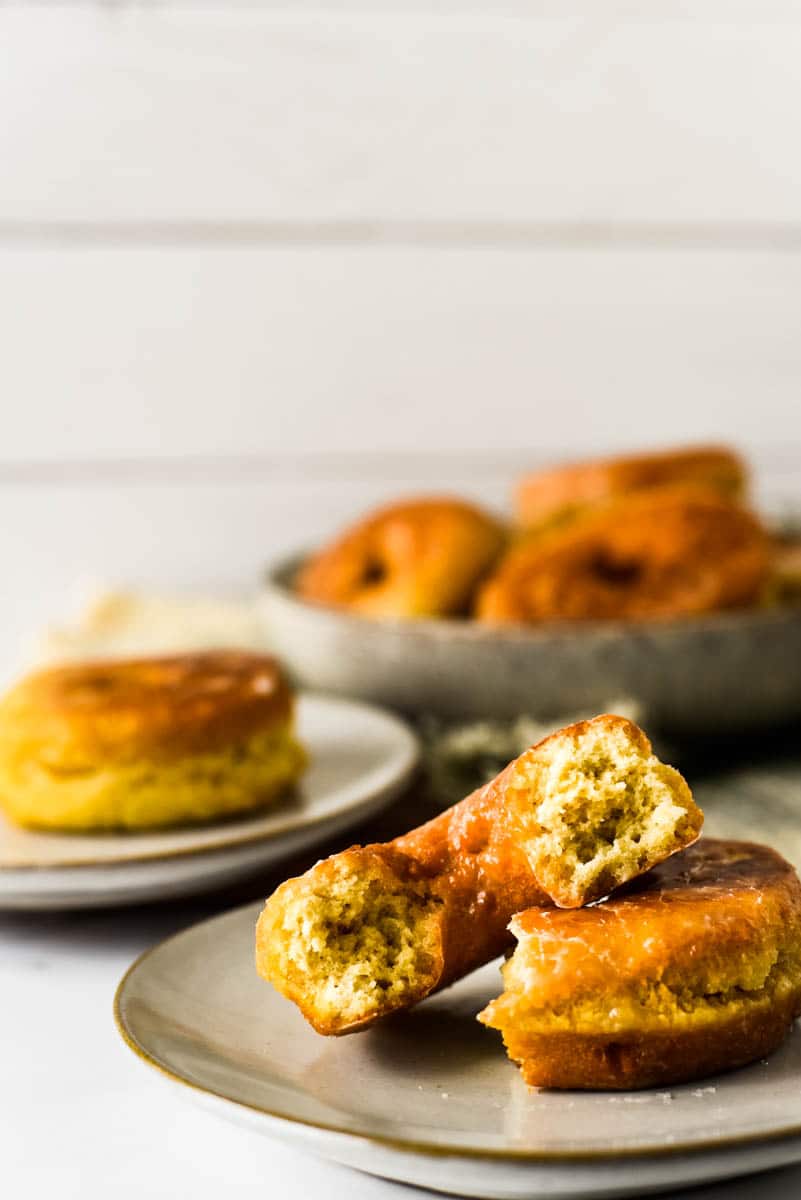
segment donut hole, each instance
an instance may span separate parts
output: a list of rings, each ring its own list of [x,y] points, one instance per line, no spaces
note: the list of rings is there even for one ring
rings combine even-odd
[[[367,560],[363,568],[360,578],[360,586],[367,588],[376,587],[386,582],[388,575],[388,571],[384,562],[374,557]]]
[[[602,551],[595,556],[591,563],[591,571],[600,582],[613,587],[628,588],[637,584],[643,576],[643,567],[641,563],[634,560],[618,559],[614,558],[607,552]]]
[[[372,1019],[390,1006],[407,1005],[424,996],[437,982],[441,961],[436,913],[441,901],[397,883],[395,887],[363,861],[358,868],[341,866],[334,877],[298,889],[283,900],[279,926],[271,931],[269,950],[272,963],[268,974],[277,981],[284,979],[314,1002],[315,1025],[336,1022],[337,1032]]]
[[[551,741],[546,755],[535,752],[521,759],[514,803],[523,846],[538,882],[559,906],[573,907],[603,895],[695,839],[702,819],[680,774],[655,758],[641,732],[621,717],[610,724],[588,722],[578,734],[567,731]]]

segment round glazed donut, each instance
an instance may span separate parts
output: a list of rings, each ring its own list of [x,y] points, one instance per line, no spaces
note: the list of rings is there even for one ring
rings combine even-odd
[[[302,772],[306,758],[293,733],[293,698],[279,665],[270,657],[242,652],[220,651],[155,658],[72,664],[44,670],[22,680],[0,701],[0,806],[17,822],[33,827],[59,829],[148,828],[202,820],[256,808],[273,799]]]
[[[765,581],[769,560],[768,538],[756,519],[749,512],[703,489],[673,488],[645,492],[626,497],[576,519],[566,526],[522,542],[512,548],[482,588],[477,600],[477,616],[483,621],[522,623],[556,620],[664,618],[748,605],[756,600]]]
[[[703,839],[608,900],[590,908],[567,910],[532,908],[515,917],[510,926],[519,944],[502,971],[505,989],[478,1017],[483,1023],[501,1031],[510,1057],[520,1065],[525,1081],[532,1086],[579,1089],[628,1089],[679,1083],[747,1064],[776,1050],[801,1010],[801,885],[793,868],[772,849],[747,843]]]
[[[667,485],[685,483],[701,484],[731,499],[738,499],[744,495],[747,483],[746,467],[741,458],[727,447],[710,446],[674,450],[571,464],[537,473],[525,478],[519,483],[516,494],[517,519],[526,527],[537,527],[564,520],[586,509],[623,494]]]
[[[306,562],[297,576],[296,589],[307,600],[344,607],[366,615],[397,617],[447,616],[461,614],[468,610],[474,589],[501,551],[506,537],[500,523],[471,504],[448,498],[424,498],[386,506],[358,523]]]

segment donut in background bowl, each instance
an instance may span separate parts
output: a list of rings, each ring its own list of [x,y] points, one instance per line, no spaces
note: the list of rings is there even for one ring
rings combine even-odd
[[[305,599],[376,617],[426,617],[462,615],[468,611],[475,588],[494,563],[505,545],[506,535],[503,524],[476,506],[453,497],[418,498],[386,506],[363,519],[304,563],[295,581],[297,593]]]
[[[746,465],[739,455],[726,446],[697,446],[567,464],[527,476],[518,483],[515,496],[515,511],[519,523],[526,528],[536,528],[562,522],[586,510],[626,494],[674,484],[695,484],[704,486],[729,499],[744,499],[747,490],[748,476]]]
[[[676,487],[649,490],[626,496],[574,518],[570,523],[520,542],[509,551],[479,592],[475,612],[480,620],[496,623],[532,623],[553,621],[670,618],[748,606],[758,602],[771,565],[769,539],[755,515],[704,487]]]

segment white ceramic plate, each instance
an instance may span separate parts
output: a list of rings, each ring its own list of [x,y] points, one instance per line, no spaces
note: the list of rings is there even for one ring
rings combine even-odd
[[[200,827],[143,834],[64,835],[27,831],[11,825],[0,817],[0,908],[30,909],[91,907],[168,898],[228,883],[355,823],[393,798],[408,780],[418,761],[417,740],[400,719],[379,709],[359,703],[306,693],[298,701],[298,732],[310,755],[310,765],[294,795],[260,815]]]
[[[344,1164],[390,1178],[464,1196],[560,1198],[630,1195],[707,1181],[801,1160],[801,1029],[770,1060],[702,1083],[634,1093],[552,1093],[529,1091],[506,1058],[499,1037],[475,1022],[475,1014],[499,988],[498,964],[492,964],[408,1013],[361,1034],[329,1040],[314,1034],[293,1006],[257,977],[253,964],[253,935],[258,906],[248,906],[201,923],[155,947],[136,962],[119,986],[115,1008],[119,1028],[130,1048],[184,1091],[230,1118]]]

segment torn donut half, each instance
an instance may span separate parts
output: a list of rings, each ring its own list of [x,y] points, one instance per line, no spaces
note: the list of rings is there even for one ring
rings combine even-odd
[[[363,1028],[379,1018],[407,1008],[504,951],[512,939],[507,927],[513,915],[534,905],[578,906],[604,895],[696,840],[704,818],[680,772],[658,761],[644,732],[626,718],[608,714],[564,728],[523,753],[486,785],[424,825],[388,843],[353,847],[319,862],[302,876],[285,881],[266,902],[256,929],[256,964],[259,974],[295,1003],[320,1034],[343,1034]]]
[[[518,914],[511,923],[518,945],[502,970],[505,991],[478,1016],[482,1023],[501,1032],[508,1052],[530,1086],[576,1089],[630,1089],[684,1082],[747,1064],[777,1049],[801,1010],[801,884],[792,866],[770,848],[747,843],[701,839],[697,844],[661,865],[614,897],[586,909],[562,911],[540,907]]]

